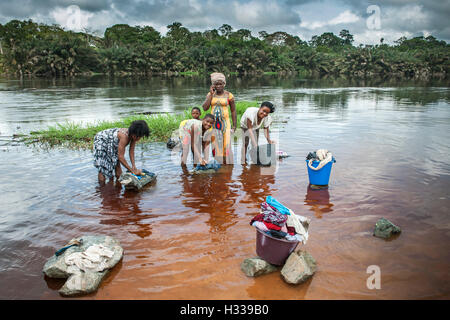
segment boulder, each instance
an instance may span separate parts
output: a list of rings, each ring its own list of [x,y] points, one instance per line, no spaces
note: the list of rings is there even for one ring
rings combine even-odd
[[[304,251],[293,251],[290,255],[286,261],[281,271],[281,275],[286,282],[290,284],[300,284],[304,282],[313,276],[316,270],[316,262],[312,256],[308,252]]]
[[[254,257],[256,258],[248,258],[244,260],[241,264],[241,269],[247,276],[251,277],[255,277],[260,275],[267,274],[272,272],[277,271],[278,268],[275,266],[258,257]]]
[[[48,259],[43,269],[43,273],[50,278],[69,278],[59,291],[61,295],[68,296],[80,295],[95,292],[103,279],[109,272],[123,257],[123,250],[120,245],[119,241],[109,236],[97,235],[88,235],[73,239],[69,243],[82,239],[81,245],[72,246],[67,249],[61,254],[57,256],[55,255]],[[93,245],[97,245],[105,248],[110,255],[109,257],[101,256],[101,264],[92,263],[95,267],[91,269],[83,268],[76,264],[68,263],[66,258],[71,256],[74,253],[80,253],[84,252]]]
[[[373,235],[377,237],[387,239],[394,235],[395,234],[401,233],[401,229],[388,220],[384,218],[380,218],[376,223],[374,230]]]

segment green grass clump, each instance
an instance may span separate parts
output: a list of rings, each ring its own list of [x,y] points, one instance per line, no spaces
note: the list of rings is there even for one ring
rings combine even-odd
[[[191,108],[189,108],[178,114],[167,114],[134,115],[115,121],[98,121],[91,124],[87,124],[71,122],[59,123],[44,130],[32,132],[22,140],[27,144],[40,143],[46,144],[50,146],[55,146],[62,145],[77,148],[92,148],[93,141],[96,134],[103,130],[111,128],[128,128],[133,121],[138,120],[146,120],[150,130],[150,135],[147,139],[142,139],[143,142],[154,141],[166,142],[174,130],[178,129],[180,121],[191,118]],[[236,103],[237,121],[238,128],[242,115],[248,107],[256,107],[260,105],[256,102],[242,101]],[[202,110],[202,119],[205,114],[211,111],[206,112]]]

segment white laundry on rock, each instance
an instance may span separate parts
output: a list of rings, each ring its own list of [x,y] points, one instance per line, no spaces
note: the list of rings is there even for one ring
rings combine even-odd
[[[106,247],[100,244],[95,244],[88,247],[84,252],[75,252],[65,257],[65,261],[66,265],[75,267],[83,271],[94,271],[99,272],[103,271],[108,268],[107,262],[114,256],[114,252]]]

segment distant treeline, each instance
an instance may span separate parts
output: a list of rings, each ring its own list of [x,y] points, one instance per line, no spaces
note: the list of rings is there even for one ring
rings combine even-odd
[[[328,32],[314,37],[308,42],[284,32],[268,33],[262,30],[255,38],[248,29],[233,30],[232,26],[225,24],[217,29],[207,30],[203,32],[192,32],[177,22],[169,25],[167,34],[163,36],[151,26],[131,26],[124,24],[118,24],[106,29],[103,37],[96,36],[91,33],[67,31],[57,25],[38,24],[30,20],[26,21],[12,20],[4,25],[0,25],[0,73],[20,75],[57,76],[68,76],[85,73],[128,74],[140,74],[144,75],[181,73],[186,74],[218,71],[231,74],[284,73],[295,72],[305,75],[350,75],[354,76],[395,75],[411,77],[427,77],[433,75],[447,76],[449,69],[449,44],[432,36],[407,39],[403,37],[397,40],[394,45],[385,44],[380,38],[380,44],[353,46],[353,35],[347,30],[342,30],[338,35]]]

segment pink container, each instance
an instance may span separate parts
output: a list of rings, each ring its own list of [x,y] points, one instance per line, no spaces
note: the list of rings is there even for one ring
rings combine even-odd
[[[259,257],[268,262],[275,265],[283,265],[290,254],[294,251],[297,246],[299,242],[297,241],[290,241],[283,239],[279,239],[271,236],[258,229],[257,228],[256,247],[256,252]]]

